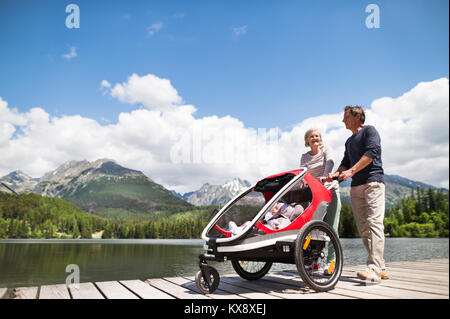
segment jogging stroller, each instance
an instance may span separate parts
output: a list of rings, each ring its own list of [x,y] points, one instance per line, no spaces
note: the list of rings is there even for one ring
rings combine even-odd
[[[273,263],[282,263],[295,264],[301,278],[308,287],[320,292],[332,290],[340,278],[343,265],[342,249],[337,233],[323,220],[332,197],[330,189],[334,181],[326,187],[311,175],[306,168],[302,168],[266,177],[231,200],[214,215],[202,233],[202,238],[205,242],[206,253],[199,255],[199,270],[196,275],[195,280],[197,289],[204,294],[212,293],[218,288],[220,279],[218,271],[207,263],[207,261],[230,261],[237,274],[246,280],[258,280],[267,274]]]

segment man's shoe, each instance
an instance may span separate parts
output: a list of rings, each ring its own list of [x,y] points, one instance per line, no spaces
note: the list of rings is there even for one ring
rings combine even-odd
[[[382,282],[381,281],[381,276],[375,272],[372,268],[366,268],[365,270],[361,272],[357,272],[357,275],[360,279],[378,283]]]
[[[388,273],[386,269],[383,269],[380,275],[380,276],[382,280],[384,279],[388,279],[390,278]]]

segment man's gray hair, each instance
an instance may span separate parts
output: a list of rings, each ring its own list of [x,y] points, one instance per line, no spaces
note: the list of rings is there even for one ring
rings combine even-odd
[[[345,112],[349,109],[352,116],[357,116],[355,115],[360,114],[360,120],[363,125],[365,121],[365,114],[364,109],[360,106],[357,105],[353,106],[346,106],[345,108]]]

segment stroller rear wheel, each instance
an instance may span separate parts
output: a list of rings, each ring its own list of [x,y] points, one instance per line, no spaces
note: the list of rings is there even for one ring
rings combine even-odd
[[[300,276],[307,286],[317,291],[321,292],[328,291],[334,288],[338,281],[342,272],[343,260],[342,248],[336,233],[327,223],[317,220],[313,220],[304,225],[297,236],[295,244],[295,262]]]
[[[203,294],[208,294],[213,292],[219,287],[220,277],[218,271],[214,268],[210,266],[206,265],[201,267],[203,268],[197,272],[195,277],[195,281],[197,289]]]
[[[234,269],[239,276],[247,280],[257,280],[265,276],[270,269],[273,263],[269,262],[243,261],[232,260],[231,262]]]

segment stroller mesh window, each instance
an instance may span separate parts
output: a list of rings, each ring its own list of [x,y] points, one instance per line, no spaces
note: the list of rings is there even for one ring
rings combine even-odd
[[[312,192],[308,185],[306,181],[302,180],[294,185],[284,196],[283,194],[282,201],[283,201],[287,203],[302,203],[311,202],[312,200]]]
[[[228,237],[220,230],[234,234],[243,230],[245,226],[252,220],[265,204],[265,198],[261,192],[253,191],[243,196],[227,209],[221,216],[215,224],[216,227],[212,227],[207,234],[208,237],[217,238],[221,238]]]
[[[293,185],[288,192],[287,192],[269,207],[266,213],[261,217],[260,221],[268,228],[274,230],[279,230],[285,228],[302,214],[308,207],[312,201],[312,192],[305,180],[300,180]],[[277,205],[282,204],[283,209],[277,210]]]

